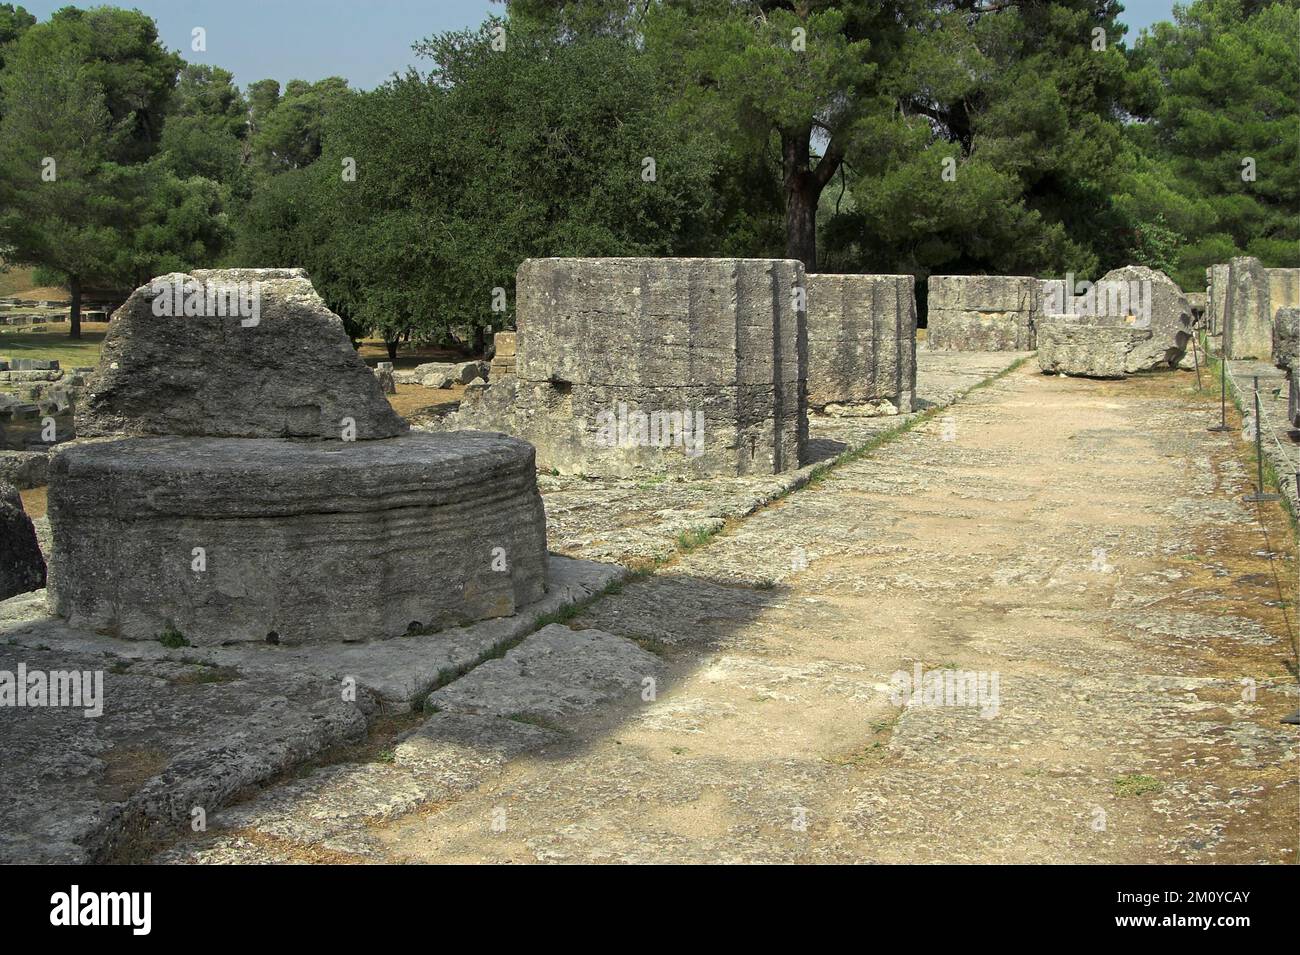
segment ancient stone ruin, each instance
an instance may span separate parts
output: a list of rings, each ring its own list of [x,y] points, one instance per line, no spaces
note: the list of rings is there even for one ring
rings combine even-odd
[[[928,318],[927,347],[932,350],[978,351],[1032,350],[1035,346],[1035,321],[1040,294],[1039,279],[1019,276],[959,275],[955,276],[930,276],[928,283]]]
[[[915,350],[917,318],[913,275],[890,275],[813,274],[807,276],[808,406],[832,414],[912,412],[916,379]]]
[[[1092,377],[1117,378],[1139,371],[1178,366],[1191,342],[1193,321],[1191,305],[1182,290],[1162,272],[1143,266],[1126,266],[1107,273],[1100,281],[1076,295],[1064,294],[1063,282],[1046,297],[1038,323],[1039,345],[1038,360],[1042,371]]]
[[[31,520],[25,512],[18,490],[10,483],[0,480],[0,600],[44,587],[46,578],[46,566],[37,542],[37,537]]]
[[[1123,325],[1088,325],[1073,321],[1069,317],[1052,315],[1040,320],[1038,327],[1038,363],[1043,372],[1100,378],[1121,378],[1144,369],[1144,355],[1148,352],[1152,334],[1150,329],[1131,328]]]
[[[1281,359],[1289,364],[1291,352],[1279,356],[1275,334],[1278,310],[1300,307],[1300,268],[1265,268],[1257,258],[1244,256],[1232,259],[1230,263],[1213,265],[1206,269],[1210,333],[1221,332],[1223,336],[1222,351],[1230,359]]]
[[[1300,307],[1300,268],[1266,268],[1269,287],[1269,314],[1275,326],[1277,319],[1279,309]]]
[[[509,614],[544,594],[546,575],[545,520],[530,446],[501,434],[412,434],[383,398],[380,383],[350,345],[340,319],[326,308],[301,270],[231,270],[170,276],[137,290],[117,313],[83,416],[85,431],[114,439],[61,446],[50,463],[49,512],[53,535],[48,588],[49,606],[72,624],[131,639],[168,637],[199,645],[261,641],[290,644],[387,637]],[[158,290],[177,279],[188,286],[244,289],[258,304],[254,312],[157,315]]]
[[[1275,366],[1287,372],[1292,371],[1300,346],[1300,308],[1292,307],[1283,307],[1276,310],[1273,323],[1272,358]]]
[[[1227,288],[1230,267],[1226,264],[1213,264],[1206,269],[1207,323],[1207,333],[1213,335],[1222,334],[1226,322]]]
[[[1273,311],[1270,307],[1270,283],[1268,273],[1257,258],[1249,257],[1236,257],[1229,262],[1222,346],[1223,354],[1230,359],[1254,358],[1267,359],[1271,357]]]
[[[503,331],[495,333],[493,341],[493,355],[490,365],[489,380],[496,380],[507,375],[513,375],[516,369],[517,347],[517,332]]]
[[[137,290],[114,315],[98,366],[76,411],[77,432],[80,437],[115,434],[338,439],[343,417],[355,422],[355,436],[362,440],[392,437],[409,429],[375,386],[372,372],[355,353],[337,316],[328,310],[300,269],[205,271],[163,276]],[[199,288],[231,290],[229,296],[203,295],[216,301],[213,318],[188,314],[174,303],[178,287],[186,304],[200,298]],[[260,299],[254,316],[253,297]]]
[[[73,408],[86,382],[90,368],[62,369],[58,360],[28,359],[11,359],[0,357],[0,450],[30,450],[43,449],[73,437]]]
[[[801,263],[786,260],[627,258],[553,258],[525,260],[517,274],[517,351],[514,375],[494,376],[488,387],[468,389],[459,412],[459,426],[508,431],[535,444],[539,466],[561,472],[611,476],[677,472],[696,476],[774,473],[799,468],[807,439],[807,335],[803,302],[804,275]]]

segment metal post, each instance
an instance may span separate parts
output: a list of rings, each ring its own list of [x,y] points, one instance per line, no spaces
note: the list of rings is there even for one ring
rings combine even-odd
[[[1281,500],[1279,495],[1264,492],[1264,485],[1262,465],[1263,461],[1262,444],[1262,429],[1261,412],[1258,388],[1258,376],[1254,376],[1254,424],[1257,465],[1257,478],[1256,493],[1243,497],[1243,501],[1261,503]]]

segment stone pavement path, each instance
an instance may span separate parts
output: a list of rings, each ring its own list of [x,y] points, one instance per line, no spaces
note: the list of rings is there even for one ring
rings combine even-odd
[[[430,697],[436,712],[415,734],[372,762],[331,767],[220,814],[210,832],[172,847],[160,861],[841,862],[1294,862],[1298,838],[1297,730],[1277,721],[1297,708],[1292,633],[1297,566],[1284,516],[1239,502],[1250,483],[1237,434],[1210,435],[1211,397],[1194,395],[1189,373],[1106,382],[1046,377],[1025,366],[870,453],[754,514],[559,626],[551,626]],[[904,707],[896,673],[970,677],[983,689],[982,706],[926,695]]]

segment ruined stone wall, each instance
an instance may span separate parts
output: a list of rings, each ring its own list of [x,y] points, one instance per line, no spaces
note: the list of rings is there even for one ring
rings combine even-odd
[[[461,406],[459,426],[508,431],[536,445],[539,466],[569,473],[620,475],[649,472],[724,475],[779,472],[799,467],[807,437],[807,335],[803,302],[804,273],[800,262],[785,260],[625,258],[556,258],[526,260],[517,271],[517,372],[467,394]]]
[[[927,347],[932,350],[980,351],[1027,350],[1035,348],[1034,320],[1042,292],[1039,280],[1031,277],[970,275],[966,276],[930,276],[928,284],[928,318]]]
[[[915,349],[917,318],[913,275],[807,275],[808,373],[808,401],[810,408],[849,411],[858,408],[877,411],[884,402],[901,413],[913,410],[916,380]]]

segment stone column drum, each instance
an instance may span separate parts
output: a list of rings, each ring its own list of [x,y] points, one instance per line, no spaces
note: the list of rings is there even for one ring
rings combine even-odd
[[[544,594],[546,556],[544,511],[536,489],[533,449],[523,441],[473,431],[366,442],[291,442],[272,439],[138,438],[66,447],[52,460],[49,509],[55,537],[47,591],[51,608],[71,623],[130,639],[152,639],[170,630],[199,645],[259,641],[288,644],[352,640],[438,628],[511,614]]]
[[[53,455],[49,470],[49,513],[53,540],[46,593],[50,608],[72,624],[128,639],[179,639],[194,646],[250,642],[302,644],[390,637],[507,615],[542,596],[547,581],[545,519],[530,445],[497,433],[413,434],[383,398],[380,384],[352,347],[337,316],[328,310],[300,270],[242,270],[178,276],[186,285],[213,282],[251,286],[259,299],[256,316],[197,313],[174,318],[156,314],[154,287],[141,287],[116,314],[101,366],[89,386],[94,395],[77,419],[106,440],[64,445]]]
[[[525,260],[518,273],[516,372],[466,396],[460,411],[461,426],[506,430],[535,444],[539,466],[567,473],[632,476],[647,473],[677,473],[695,476],[773,473],[799,468],[807,438],[807,338],[801,263],[782,260],[633,258],[556,258]]]

